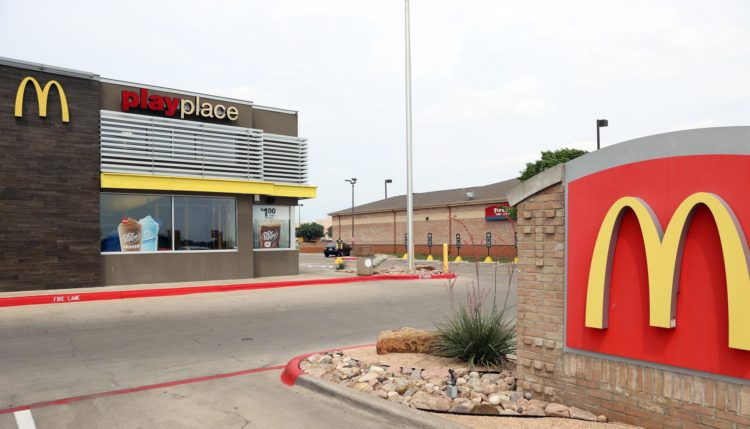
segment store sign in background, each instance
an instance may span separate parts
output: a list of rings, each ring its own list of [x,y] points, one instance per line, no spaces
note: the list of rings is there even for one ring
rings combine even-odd
[[[291,229],[293,226],[293,212],[292,208],[288,206],[270,205],[253,205],[253,240],[255,249],[266,249],[291,248]]]
[[[648,261],[644,240],[654,243],[647,224],[642,227],[633,209],[625,208],[619,224],[619,232],[607,246],[613,259],[609,274],[608,305],[604,308],[596,308],[595,301],[589,303],[589,312],[600,312],[606,321],[604,328],[587,327],[587,304],[593,255],[600,228],[610,208],[623,197],[635,197],[652,208],[656,226],[663,230],[682,227],[670,222],[681,204],[696,194],[707,193],[718,196],[736,217],[736,229],[745,241],[744,233],[750,231],[750,201],[745,184],[750,182],[750,157],[735,155],[701,155],[668,158],[623,165],[580,178],[568,184],[568,240],[566,346],[571,348],[745,379],[750,379],[750,351],[730,345],[729,309],[732,305],[734,321],[745,320],[750,312],[748,283],[733,283],[732,278],[748,278],[748,272],[736,269],[742,265],[743,251],[725,254],[717,224],[721,222],[726,241],[732,238],[732,229],[724,216],[714,214],[705,204],[698,203],[685,222],[682,252],[673,256],[679,258],[674,309],[674,328],[653,326],[649,282]],[[735,258],[728,266],[731,270],[730,280],[734,293],[728,294],[725,258]],[[650,254],[653,272],[664,269],[658,258]],[[655,310],[657,314],[671,311],[660,303]]]
[[[485,208],[485,220],[489,221],[493,221],[508,220],[510,207],[508,203],[500,203],[500,204],[489,206]]]

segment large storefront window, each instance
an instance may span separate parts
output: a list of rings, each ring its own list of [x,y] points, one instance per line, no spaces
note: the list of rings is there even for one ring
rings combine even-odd
[[[291,248],[293,235],[292,230],[294,223],[294,210],[288,206],[266,205],[253,205],[253,227],[254,249],[268,249]]]
[[[100,218],[101,252],[135,252],[172,250],[172,205],[171,196],[127,194],[101,193]]]
[[[235,200],[231,198],[197,197],[190,197],[174,196],[175,214],[175,244],[176,250],[220,250],[237,249],[235,225]]]
[[[156,195],[113,193],[101,193],[100,216],[101,251],[105,253],[112,252],[139,252],[209,250],[237,250],[236,214],[236,200],[231,198]]]

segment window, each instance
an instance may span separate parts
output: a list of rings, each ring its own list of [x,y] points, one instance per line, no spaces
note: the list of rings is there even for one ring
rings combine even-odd
[[[102,253],[117,252],[143,252],[207,250],[237,250],[236,211],[236,200],[232,198],[111,193],[102,193],[100,203],[100,229],[101,249]]]
[[[121,252],[166,251],[172,250],[171,232],[172,228],[172,207],[171,196],[128,194],[102,193],[100,203],[100,228],[101,252]]]
[[[293,233],[292,229],[294,222],[294,210],[289,206],[267,205],[253,205],[253,240],[255,249],[268,249],[291,248]]]
[[[174,196],[174,218],[175,222],[174,233],[176,250],[220,250],[237,249],[235,219],[235,199],[231,198],[199,197],[192,197]]]

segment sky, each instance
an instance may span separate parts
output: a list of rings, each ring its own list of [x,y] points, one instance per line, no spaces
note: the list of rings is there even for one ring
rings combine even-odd
[[[672,130],[749,124],[750,107],[750,1],[641,0],[609,1],[465,1],[411,0],[414,167],[414,192],[485,185],[514,177],[543,150],[571,147],[592,150],[596,148],[595,118],[608,118],[610,127],[602,129],[602,146]],[[0,56],[88,71],[110,78],[249,100],[261,105],[299,110],[299,133],[309,141],[310,184],[318,186],[318,198],[301,202],[303,223],[323,218],[329,212],[351,207],[351,186],[343,180],[356,176],[355,204],[361,204],[383,198],[385,179],[392,179],[389,196],[406,193],[404,38],[404,0],[131,1],[127,2],[0,0]]]

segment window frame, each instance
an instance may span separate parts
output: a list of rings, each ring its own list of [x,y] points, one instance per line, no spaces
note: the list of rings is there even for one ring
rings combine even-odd
[[[202,253],[235,253],[240,251],[238,213],[238,199],[234,196],[208,195],[188,194],[172,194],[150,193],[126,192],[104,192],[100,191],[100,195],[104,194],[117,195],[161,196],[170,198],[171,223],[171,250],[165,250],[131,252],[123,251],[112,251],[106,252],[100,251],[100,255],[104,256],[109,255],[132,255],[155,254],[179,254]],[[174,197],[203,198],[222,198],[234,200],[234,222],[235,242],[236,244],[234,249],[209,249],[197,250],[193,249],[187,250],[179,250],[175,249],[175,204]],[[101,241],[101,219],[100,221],[100,243]]]

